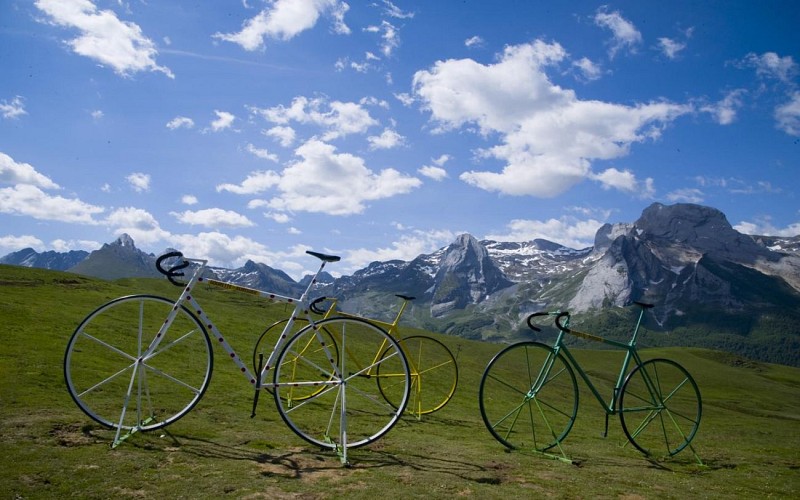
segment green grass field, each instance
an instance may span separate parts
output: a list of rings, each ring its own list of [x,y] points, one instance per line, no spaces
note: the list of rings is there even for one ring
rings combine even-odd
[[[652,462],[627,445],[617,418],[611,419],[608,438],[601,437],[604,415],[589,392],[582,385],[581,412],[563,448],[578,464],[572,465],[522,451],[506,452],[483,427],[476,392],[484,367],[501,346],[436,335],[457,354],[461,376],[455,398],[439,412],[417,419],[407,414],[381,441],[349,452],[353,467],[343,468],[336,455],[313,448],[286,428],[267,393],[261,398],[258,415],[251,420],[252,394],[250,387],[216,345],[213,381],[201,402],[187,416],[161,431],[135,434],[115,449],[110,448],[113,432],[98,426],[78,409],[66,390],[63,374],[64,349],[70,336],[83,317],[105,302],[125,294],[146,293],[176,297],[179,291],[164,280],[124,280],[108,282],[62,273],[0,265],[0,316],[3,326],[0,353],[0,491],[1,498],[292,498],[465,497],[500,498],[541,496],[559,498],[796,498],[800,489],[800,369],[752,362],[724,353],[701,349],[660,348],[645,351],[645,357],[669,357],[689,368],[703,395],[703,422],[693,444],[703,462],[703,467],[686,451],[667,461]],[[268,305],[248,296],[220,290],[202,290],[195,294],[243,358],[247,359],[262,328],[290,312],[283,306]],[[576,352],[587,370],[609,394],[621,356],[616,352],[583,350]]]

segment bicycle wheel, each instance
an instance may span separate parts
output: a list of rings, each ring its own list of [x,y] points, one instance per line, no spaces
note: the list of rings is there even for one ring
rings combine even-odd
[[[150,295],[134,295],[120,298],[107,303],[88,315],[79,325],[68,342],[64,363],[64,375],[68,391],[81,410],[98,423],[111,428],[146,431],[161,428],[179,419],[195,406],[207,388],[212,374],[213,358],[211,343],[204,327],[185,307],[176,308],[172,300]],[[159,344],[153,347],[161,327],[164,326]],[[164,327],[171,312],[175,317]]]
[[[619,411],[623,431],[630,442],[643,453],[649,456],[673,456],[688,446],[698,430],[702,412],[701,396],[698,387],[688,371],[676,362],[666,359],[651,359],[633,369],[628,375],[621,389],[619,401]]]
[[[479,392],[480,411],[487,429],[501,444],[513,449],[531,449],[542,452],[550,449],[565,439],[572,427],[577,414],[579,395],[576,379],[573,370],[561,354],[557,355],[551,347],[537,342],[521,342],[507,347],[501,351],[490,361],[482,377]]]
[[[366,445],[388,432],[400,417],[407,404],[410,384],[408,364],[398,343],[378,326],[362,319],[337,317],[322,320],[301,330],[288,342],[280,356],[274,375],[275,388],[274,395],[279,413],[288,426],[303,439],[320,447],[339,450]],[[374,375],[379,368],[402,374],[404,393],[397,408],[389,404],[381,395]],[[325,337],[321,332],[326,330],[338,340],[334,345],[325,344],[325,348],[309,348],[310,345],[322,345]],[[377,358],[383,344],[391,350],[386,356]],[[322,389],[309,396],[309,387]],[[295,395],[298,391],[301,397],[298,401]]]
[[[262,333],[257,342],[253,352],[254,373],[258,373],[258,367],[262,358],[265,363],[289,319],[285,319],[276,322],[271,325]],[[298,386],[290,393],[294,401],[299,401],[310,397],[323,390],[324,386]],[[323,348],[315,336],[308,336],[308,343],[298,350],[301,355],[312,355],[306,350],[322,350]],[[336,342],[329,330],[321,327],[320,331],[327,345],[335,346],[330,352],[338,363],[338,352],[335,348]],[[294,335],[301,329],[308,325],[308,321],[304,318],[297,318],[290,337]],[[264,381],[264,389],[271,394],[273,393],[272,387]]]
[[[408,360],[411,379],[411,388],[410,399],[407,410],[418,417],[424,414],[430,414],[442,408],[453,398],[458,382],[458,369],[456,361],[450,350],[438,340],[424,336],[409,336],[398,341]],[[396,408],[401,400],[402,394],[402,378],[393,373],[387,371],[387,366],[381,365],[377,372],[379,389],[386,400]],[[382,358],[391,353],[390,348],[382,354]]]

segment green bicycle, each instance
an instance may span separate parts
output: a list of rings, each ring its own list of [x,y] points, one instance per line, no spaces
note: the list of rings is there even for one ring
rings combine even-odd
[[[655,457],[673,456],[688,447],[701,462],[691,443],[699,427],[702,411],[701,396],[696,383],[686,369],[674,361],[662,358],[642,360],[636,346],[643,313],[654,305],[636,302],[640,309],[638,320],[628,343],[619,342],[569,328],[569,312],[543,312],[531,314],[527,319],[528,326],[535,331],[541,331],[531,321],[538,316],[554,316],[559,332],[553,346],[531,340],[510,345],[496,354],[486,367],[480,383],[479,402],[482,418],[491,435],[509,449],[527,449],[569,461],[560,444],[571,430],[577,415],[579,400],[576,372],[584,381],[606,414],[605,435],[608,431],[608,416],[619,415],[623,432],[631,444],[645,455]],[[606,403],[589,377],[564,343],[565,334],[603,343],[626,351],[610,401]],[[546,453],[555,448],[560,451],[560,457]]]

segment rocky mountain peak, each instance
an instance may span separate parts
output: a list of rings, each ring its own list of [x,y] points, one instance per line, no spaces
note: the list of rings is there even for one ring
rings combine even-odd
[[[129,249],[136,249],[134,241],[132,237],[126,233],[122,233],[112,244],[118,246]]]

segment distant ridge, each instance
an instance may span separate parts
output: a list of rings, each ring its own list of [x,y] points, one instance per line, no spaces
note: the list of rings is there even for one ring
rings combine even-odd
[[[604,224],[597,232],[593,247],[575,250],[541,239],[525,242],[480,241],[468,234],[459,235],[449,246],[407,261],[374,262],[346,277],[321,276],[318,294],[336,296],[342,309],[385,320],[395,310],[398,292],[416,297],[404,321],[422,328],[477,339],[508,342],[531,335],[523,321],[529,313],[541,310],[569,310],[584,321],[617,331],[611,325],[625,325],[624,319],[608,319],[624,315],[625,307],[635,300],[655,303],[645,326],[655,331],[674,332],[677,337],[651,339],[723,349],[750,357],[800,366],[800,334],[795,326],[800,323],[800,235],[789,238],[745,235],[735,230],[719,210],[694,204],[651,204],[634,223]],[[161,277],[154,269],[155,256],[138,250],[129,235],[123,235],[67,269],[71,272],[107,279],[127,277]],[[218,278],[289,295],[299,294],[309,277],[297,283],[284,272],[250,260],[238,269],[209,268]],[[0,259],[2,263],[52,268],[80,255],[49,252],[39,254],[27,248]]]

